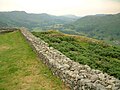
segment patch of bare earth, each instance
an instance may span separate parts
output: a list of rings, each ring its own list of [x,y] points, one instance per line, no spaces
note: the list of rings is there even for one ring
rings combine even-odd
[[[0,45],[0,51],[4,51],[10,49],[10,47],[6,45]]]

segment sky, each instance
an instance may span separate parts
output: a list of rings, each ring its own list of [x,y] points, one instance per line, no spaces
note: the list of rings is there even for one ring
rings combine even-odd
[[[46,13],[54,15],[69,15],[73,14],[71,15],[83,16],[87,15],[102,14],[113,14],[120,13],[120,0],[0,0],[0,11],[25,11],[29,13]]]

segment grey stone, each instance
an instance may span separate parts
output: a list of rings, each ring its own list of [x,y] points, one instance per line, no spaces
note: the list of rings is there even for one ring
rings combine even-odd
[[[104,86],[100,84],[96,84],[96,90],[107,90]]]
[[[104,80],[105,78],[104,79],[104,75],[105,74],[101,73],[99,74],[98,75],[98,76],[100,80]]]
[[[106,88],[107,90],[111,90],[112,89],[112,85],[108,85]]]
[[[90,78],[92,81],[93,82],[98,79],[98,75],[95,74],[90,76],[92,77]]]

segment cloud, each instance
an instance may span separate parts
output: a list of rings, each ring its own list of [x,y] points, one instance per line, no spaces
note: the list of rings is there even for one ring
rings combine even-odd
[[[68,14],[83,15],[91,14],[102,13],[116,13],[120,12],[120,1],[118,0],[0,0],[0,11],[9,11],[16,10],[25,11],[33,13],[46,13],[58,15]]]

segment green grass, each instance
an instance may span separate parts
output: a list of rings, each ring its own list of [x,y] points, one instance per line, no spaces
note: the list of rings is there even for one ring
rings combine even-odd
[[[110,75],[115,76],[115,77],[120,79],[120,49],[119,47],[115,47],[107,44],[101,41],[80,36],[70,35],[64,34],[57,31],[58,32],[53,31],[50,31],[46,32],[33,32],[34,35],[42,39],[46,42],[50,44],[49,45],[57,49],[67,56],[68,57],[75,61],[85,65],[86,64],[90,66],[91,68],[98,69],[109,74]]]
[[[15,32],[3,34],[0,35],[0,90],[68,90],[68,88],[64,86],[64,85],[57,77],[53,76],[51,71],[38,59],[36,54],[34,53],[32,49],[28,44],[25,39],[19,31],[17,31]]]

